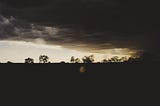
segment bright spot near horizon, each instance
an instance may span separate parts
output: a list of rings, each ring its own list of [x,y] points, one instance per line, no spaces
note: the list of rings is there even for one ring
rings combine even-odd
[[[80,58],[80,59],[85,56],[94,55],[95,62],[100,62],[104,59],[114,57],[112,56],[125,57],[123,56],[129,57],[132,55],[128,54],[131,52],[127,50],[129,49],[115,49],[103,50],[103,52],[101,53],[93,53],[82,51],[72,50],[74,49],[63,48],[62,46],[56,45],[51,45],[37,44],[29,42],[19,41],[11,41],[3,40],[1,41],[0,42],[0,62],[5,62],[9,61],[17,63],[24,63],[24,60],[29,57],[34,59],[35,64],[36,63],[39,62],[39,56],[42,55],[46,55],[49,57],[49,61],[52,62],[62,62],[60,61],[70,62],[71,55],[72,56],[74,56],[76,58]]]

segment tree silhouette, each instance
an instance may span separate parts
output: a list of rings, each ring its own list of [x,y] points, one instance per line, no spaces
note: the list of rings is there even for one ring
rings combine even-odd
[[[78,58],[76,58],[75,61],[75,63],[81,63],[81,60]]]
[[[70,60],[71,63],[81,63],[81,60],[79,58],[75,58],[73,55]]]
[[[118,56],[115,56],[109,59],[104,59],[103,58],[102,63],[107,63],[120,62],[126,62],[127,61],[127,57],[123,57],[119,58]]]
[[[34,63],[34,59],[30,58],[26,58],[28,59],[25,59],[25,63],[30,63],[28,64],[33,63]]]
[[[45,55],[40,55],[39,58],[39,63],[50,63],[48,62],[49,58],[49,57]]]
[[[108,63],[108,60],[107,59],[103,59],[102,62],[103,63]]]
[[[127,57],[122,57],[118,60],[121,62],[125,62],[128,61]]]
[[[111,58],[111,61],[114,62],[119,62],[119,60],[118,56],[115,56]]]
[[[84,56],[82,59],[83,63],[93,63],[94,61],[94,55],[89,55],[91,56]]]
[[[74,63],[75,61],[75,59],[73,55],[70,60],[71,63]]]
[[[112,63],[123,62],[123,60],[127,59],[125,58],[127,57],[123,57],[119,59],[119,57],[117,56],[115,56],[107,60],[108,63]]]

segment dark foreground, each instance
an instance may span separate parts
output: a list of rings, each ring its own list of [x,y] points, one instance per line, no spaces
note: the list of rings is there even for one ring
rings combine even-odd
[[[160,65],[156,63],[146,64],[139,64],[0,64],[1,80],[1,87],[3,92],[8,93],[8,96],[5,94],[4,98],[6,96],[12,99],[18,94],[19,98],[17,99],[19,104],[19,100],[27,100],[22,103],[28,103],[28,101],[33,101],[37,104],[38,103],[42,104],[44,100],[50,101],[53,103],[57,103],[61,105],[63,104],[67,105],[69,104],[89,106],[92,104],[100,105],[106,103],[106,104],[111,103],[111,106],[116,106],[116,104],[130,106],[130,104],[135,105],[141,106],[145,104],[153,105],[157,103],[158,99],[156,97],[160,95],[158,93],[159,89]],[[82,73],[78,70],[82,66],[86,67],[86,72]],[[54,102],[58,99],[61,102]],[[48,102],[44,102],[45,106]],[[53,99],[54,96],[57,99]]]
[[[133,89],[139,89],[140,87],[145,86],[145,90],[147,88],[158,86],[160,81],[160,67],[159,63],[138,63],[134,64],[0,64],[0,66],[2,82],[5,81],[13,83],[17,83],[17,81],[19,85],[24,84],[31,84],[32,86],[39,85],[43,87],[48,86],[52,86],[57,87],[56,85],[60,86],[64,86],[59,88],[74,87],[79,87],[83,89],[87,88],[88,87],[92,89],[97,88],[95,87],[105,88],[105,86],[110,87],[114,89],[120,89],[122,85],[123,86],[130,87]],[[80,72],[80,68],[81,66],[85,67],[86,72]]]
[[[35,75],[35,77],[40,77],[36,75],[40,75],[43,79],[43,77],[52,78],[60,78],[62,79],[67,78],[65,79],[73,78],[78,79],[78,78],[97,79],[105,79],[109,78],[114,79],[121,79],[125,78],[128,79],[147,78],[155,77],[159,76],[160,66],[160,64],[158,63],[138,63],[134,64],[124,63],[115,63],[113,64],[0,64],[0,72],[10,73],[17,74],[24,74]],[[82,69],[79,69],[83,67],[83,71]]]

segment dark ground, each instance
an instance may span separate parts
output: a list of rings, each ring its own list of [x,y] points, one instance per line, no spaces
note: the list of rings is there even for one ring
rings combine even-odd
[[[2,98],[7,98],[16,99],[17,103],[20,101],[24,101],[23,104],[30,103],[32,100],[36,106],[37,102],[39,104],[47,105],[47,103],[57,104],[61,105],[63,104],[68,105],[70,104],[75,106],[78,105],[90,106],[91,105],[98,105],[111,103],[114,106],[117,104],[120,105],[137,105],[141,106],[145,104],[154,105],[152,104],[157,104],[158,100],[157,96],[159,96],[158,91],[159,93],[159,75],[160,67],[158,63],[151,64],[147,63],[147,64],[138,63],[136,64],[0,64],[1,82],[0,86],[2,90],[5,94]],[[86,73],[80,73],[79,70],[80,66],[86,67]],[[15,100],[11,103],[14,104]],[[18,98],[14,97],[16,96],[18,95]],[[49,102],[42,102],[47,101]]]
[[[112,64],[0,64],[1,72],[17,74],[23,74],[35,75],[35,77],[45,77],[53,79],[55,78],[66,79],[72,79],[72,78],[76,80],[77,79],[101,79],[131,79],[135,80],[141,78],[146,78],[148,79],[152,77],[152,78],[156,78],[159,74],[160,68],[160,64],[158,63],[116,63]],[[86,72],[82,73],[80,73],[80,68],[81,66],[85,67]],[[41,76],[36,76],[39,75]]]

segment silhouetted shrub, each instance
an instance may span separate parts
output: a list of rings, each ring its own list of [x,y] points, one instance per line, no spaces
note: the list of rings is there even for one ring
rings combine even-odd
[[[28,59],[25,59],[25,63],[34,63],[34,59],[30,58],[26,58]]]
[[[109,59],[104,59],[103,58],[102,63],[113,63],[124,62],[128,61],[127,58],[128,57],[123,57],[119,58],[118,56],[115,56]]]
[[[71,63],[74,63],[75,61],[75,59],[73,55],[70,60]]]
[[[61,61],[60,63],[65,64],[65,61]]]
[[[83,63],[93,63],[94,61],[94,55],[89,55],[91,56],[84,56],[82,59]]]
[[[81,60],[79,58],[75,58],[73,55],[70,60],[71,63],[81,63]]]
[[[39,63],[48,63],[49,57],[45,55],[40,55],[39,58]]]
[[[14,62],[8,61],[6,62],[9,64]]]

